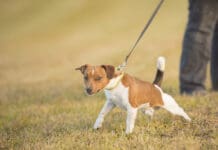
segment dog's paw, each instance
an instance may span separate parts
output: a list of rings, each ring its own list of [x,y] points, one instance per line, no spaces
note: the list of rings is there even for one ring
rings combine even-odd
[[[132,133],[133,131],[133,129],[126,129],[125,133],[127,134],[125,135],[128,135]]]
[[[102,127],[100,126],[94,126],[93,129],[96,130],[100,129]]]
[[[97,130],[101,128],[103,126],[101,124],[95,123],[93,129]]]
[[[102,118],[98,118],[95,123],[93,128],[96,130],[101,128],[102,127],[103,119]]]
[[[130,135],[132,132],[133,131],[125,131],[126,135]]]

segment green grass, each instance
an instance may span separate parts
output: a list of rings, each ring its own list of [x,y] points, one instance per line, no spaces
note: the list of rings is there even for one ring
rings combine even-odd
[[[187,2],[183,1],[176,2],[172,0],[166,1],[157,16],[130,59],[126,72],[145,80],[150,81],[154,79],[156,58],[160,55],[164,55],[167,59],[166,71],[163,84],[163,89],[175,97],[178,102],[194,121],[188,123],[181,118],[174,116],[163,110],[157,110],[152,121],[139,112],[133,135],[125,135],[125,125],[126,113],[119,109],[113,110],[106,118],[102,129],[95,132],[92,128],[105,99],[103,93],[90,97],[85,95],[83,91],[82,78],[79,72],[74,71],[74,68],[86,63],[97,64],[106,64],[119,65],[137,37],[158,1],[138,1],[122,0],[102,1],[98,0],[77,2],[69,0],[61,1],[36,1],[22,0],[20,1],[0,1],[0,108],[0,149],[155,149],[218,149],[218,113],[217,109],[218,101],[218,93],[210,92],[206,95],[192,97],[179,95],[178,82],[178,70],[182,39],[187,17]],[[206,82],[208,89],[210,88],[209,77]]]
[[[178,102],[182,105],[193,120],[191,123],[188,123],[181,118],[173,116],[164,110],[158,110],[155,114],[153,120],[150,120],[140,112],[136,122],[136,126],[133,134],[128,136],[125,135],[125,121],[126,113],[118,109],[116,109],[106,117],[103,128],[97,131],[92,130],[93,124],[103,104],[104,97],[100,94],[92,97],[87,97],[82,94],[74,99],[73,96],[69,96],[67,91],[64,90],[62,94],[52,95],[54,94],[49,92],[29,91],[27,89],[20,99],[16,95],[7,101],[1,103],[1,118],[0,123],[1,139],[0,143],[2,148],[29,149],[88,149],[148,149],[217,149],[217,110],[216,108],[217,102],[216,98],[218,95],[217,93],[211,93],[203,97],[197,97],[175,96]],[[13,99],[18,99],[17,101],[13,101]]]

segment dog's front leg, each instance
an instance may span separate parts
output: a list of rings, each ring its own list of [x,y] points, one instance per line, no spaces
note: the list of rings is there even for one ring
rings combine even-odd
[[[134,127],[135,121],[137,114],[137,109],[135,108],[130,108],[127,110],[127,114],[126,127],[126,134],[128,134],[132,133]]]
[[[104,105],[100,113],[99,114],[97,119],[94,125],[94,129],[97,129],[102,127],[102,124],[104,120],[105,115],[109,113],[115,106],[111,101],[107,100]]]

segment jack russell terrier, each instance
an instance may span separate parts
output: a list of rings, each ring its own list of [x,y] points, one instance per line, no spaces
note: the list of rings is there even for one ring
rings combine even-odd
[[[161,88],[160,88],[164,73],[165,65],[165,57],[159,57],[157,61],[157,71],[155,79],[153,83],[146,82],[131,76],[128,74],[121,71],[117,71],[114,66],[108,65],[93,66],[88,64],[83,65],[75,70],[80,70],[84,77],[85,91],[86,89],[87,94],[91,95],[96,93],[104,89],[106,97],[106,101],[94,125],[94,129],[101,128],[104,120],[105,115],[109,113],[115,106],[117,106],[127,111],[126,128],[126,134],[132,133],[134,126],[138,110],[142,109],[144,113],[152,117],[154,112],[155,108],[161,107],[167,110],[173,114],[181,116],[188,121],[191,121],[190,117],[186,114],[182,108],[177,104],[173,97],[163,92]]]

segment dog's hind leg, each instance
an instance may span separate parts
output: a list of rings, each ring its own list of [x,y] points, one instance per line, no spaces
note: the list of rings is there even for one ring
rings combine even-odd
[[[172,114],[177,115],[184,117],[187,121],[191,121],[190,117],[187,115],[183,109],[183,108],[180,107],[176,102],[173,97],[165,93],[162,93],[162,96],[164,104],[162,107],[163,108],[167,110],[172,113]]]

